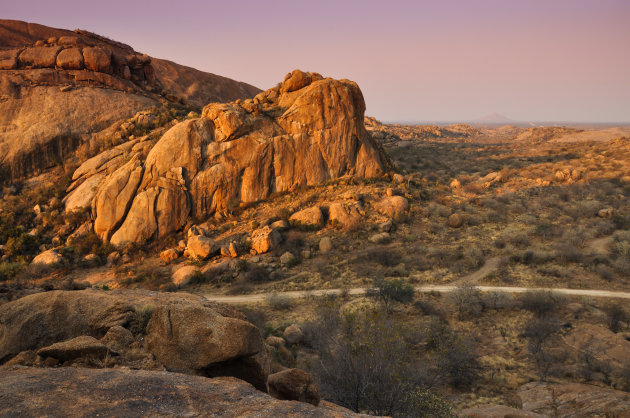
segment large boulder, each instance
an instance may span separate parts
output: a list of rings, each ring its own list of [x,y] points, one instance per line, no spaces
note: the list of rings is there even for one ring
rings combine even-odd
[[[39,254],[33,259],[32,264],[37,265],[53,266],[61,264],[63,260],[63,258],[57,251],[53,249],[54,250],[48,250],[43,252]]]
[[[66,416],[70,417],[91,416],[173,416],[270,417],[334,417],[339,418],[363,416],[342,408],[322,403],[319,407],[300,402],[278,400],[256,389],[244,381],[231,377],[208,378],[160,371],[117,369],[55,368],[16,368],[0,370],[0,416]]]
[[[106,222],[100,236],[116,245],[128,242],[139,242],[154,237],[160,237],[183,228],[190,218],[204,218],[216,212],[229,212],[241,205],[263,200],[274,193],[290,191],[298,187],[319,184],[342,176],[375,177],[385,170],[377,147],[365,130],[363,123],[365,104],[361,92],[356,83],[346,80],[323,79],[319,74],[294,71],[283,84],[258,95],[255,99],[230,103],[212,103],[205,107],[201,118],[178,123],[166,132],[140,164],[144,171],[130,207],[124,210],[123,222]],[[101,216],[111,216],[96,203],[94,214],[97,225]],[[320,210],[315,225],[324,225]]]
[[[405,215],[409,208],[409,204],[407,199],[401,196],[391,196],[383,199],[375,204],[375,206],[378,212],[392,219],[396,220],[401,218]]]
[[[251,244],[253,252],[257,254],[262,254],[270,251],[278,245],[281,241],[281,234],[277,230],[273,229],[266,225],[265,227],[254,230],[251,235]]]
[[[329,207],[329,220],[333,226],[337,226],[343,229],[350,230],[356,229],[360,225],[362,217],[359,209],[356,204],[349,204],[347,205],[340,202],[334,202]]]
[[[148,325],[146,341],[148,350],[170,371],[182,371],[192,373],[205,373],[213,376],[224,375],[228,368],[230,375],[236,375],[256,385],[260,390],[266,390],[264,383],[269,371],[256,367],[255,355],[265,352],[264,341],[260,332],[255,326],[244,320],[222,316],[212,309],[201,306],[170,304],[156,309]]]
[[[66,70],[79,70],[83,69],[84,64],[84,60],[82,50],[79,48],[68,48],[60,51],[56,58],[56,62],[57,66]]]
[[[101,47],[87,47],[83,49],[83,57],[85,68],[92,71],[106,73],[110,73],[112,69],[111,64],[112,54],[111,50]]]
[[[212,239],[203,235],[193,235],[188,238],[187,249],[189,257],[193,258],[206,259],[217,252],[219,248]]]
[[[9,49],[7,50],[0,50],[0,70],[12,70],[17,68],[18,62],[18,56],[21,50],[19,49]]]
[[[313,206],[296,212],[290,216],[289,221],[292,223],[303,226],[320,228],[325,225],[325,220],[321,210],[319,206]]]
[[[31,47],[23,49],[18,58],[20,66],[25,67],[27,66],[37,68],[53,68],[55,67],[57,55],[61,49],[60,47]]]
[[[180,267],[179,267],[173,272],[172,279],[173,284],[179,287],[184,286],[188,284],[196,277],[201,274],[200,270],[196,267],[191,265],[185,265]]]
[[[277,373],[271,374],[268,379],[269,393],[275,398],[283,400],[293,400],[310,403],[317,406],[321,399],[319,391],[319,386],[313,377],[305,371],[293,368],[285,370]]]

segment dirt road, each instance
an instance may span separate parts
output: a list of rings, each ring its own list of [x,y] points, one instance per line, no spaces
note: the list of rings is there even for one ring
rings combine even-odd
[[[630,292],[626,292],[602,290],[573,289],[561,288],[538,288],[516,287],[488,286],[474,286],[481,291],[487,292],[522,293],[539,290],[546,291],[551,291],[560,294],[571,296],[596,297],[626,299],[630,299]],[[294,299],[309,296],[322,296],[326,295],[339,294],[347,290],[337,289],[329,289],[325,290],[294,291],[275,293],[265,293],[245,295],[236,295],[232,296],[207,294],[203,296],[210,300],[226,303],[234,303],[234,304],[264,301],[269,296],[276,294],[280,296]],[[449,285],[437,285],[435,286],[420,286],[415,288],[417,292],[422,293],[438,292],[443,293],[449,293],[459,288],[457,286]],[[355,296],[365,295],[367,288],[353,288],[346,291],[349,294]]]

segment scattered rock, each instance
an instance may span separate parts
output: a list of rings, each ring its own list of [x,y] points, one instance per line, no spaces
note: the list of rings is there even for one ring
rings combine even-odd
[[[280,262],[284,265],[287,265],[293,263],[296,259],[296,258],[292,253],[287,251],[283,254],[282,254],[280,258]]]
[[[285,341],[286,341],[288,345],[292,345],[297,344],[301,342],[303,338],[303,333],[300,327],[296,324],[292,324],[286,328],[283,333],[283,337]]]
[[[382,244],[387,243],[391,241],[391,236],[389,233],[385,232],[375,234],[371,235],[368,239],[369,242],[378,244]]]
[[[386,195],[387,197],[391,197],[394,196],[395,192],[394,194],[394,189],[390,187],[386,189]]]
[[[380,213],[392,219],[397,220],[402,218],[405,214],[409,208],[409,204],[407,199],[401,196],[391,196],[386,198],[375,204],[376,210]]]
[[[379,231],[384,232],[391,232],[393,226],[393,222],[391,220],[387,220],[387,221],[380,223],[378,226]]]
[[[111,350],[119,353],[125,350],[134,342],[134,338],[132,333],[128,329],[121,326],[114,326],[109,329],[105,335],[100,341],[104,345]]]
[[[285,342],[284,338],[273,336],[274,335],[267,337],[265,341],[266,343],[267,344],[273,347],[278,348],[284,346]]]
[[[397,183],[401,183],[405,182],[405,179],[403,175],[396,173],[395,172],[392,176],[392,180]]]
[[[317,406],[321,399],[319,391],[319,386],[313,377],[303,370],[293,368],[270,375],[268,379],[269,391],[270,395],[281,400],[294,400],[309,403]]]
[[[66,240],[66,245],[71,246],[82,239],[88,236],[93,230],[93,225],[91,221],[88,221],[83,224],[72,233]]]
[[[92,253],[85,255],[82,259],[82,261],[85,265],[90,266],[95,266],[99,264],[100,264],[100,259],[98,255]]]
[[[326,253],[330,252],[333,248],[333,244],[331,238],[329,237],[323,237],[319,242],[319,251],[322,253]]]
[[[606,208],[598,211],[598,217],[605,219],[608,219],[612,217],[613,213],[613,208]]]
[[[252,245],[252,249],[255,254],[261,254],[269,252],[281,242],[281,236],[279,232],[273,229],[268,226],[252,231],[251,237]]]
[[[288,221],[283,219],[271,223],[271,228],[280,231],[285,231],[289,229],[290,225]]]
[[[93,337],[89,336],[80,336],[63,342],[55,343],[47,347],[42,348],[37,351],[38,355],[44,358],[51,357],[63,362],[83,357],[103,358],[110,350],[103,344]]]
[[[346,230],[351,230],[356,229],[360,225],[362,217],[360,212],[357,206],[353,204],[347,206],[336,201],[329,206],[329,220],[333,225],[337,225]]]
[[[179,254],[175,249],[171,248],[165,250],[160,253],[160,260],[165,263],[168,264],[180,257],[179,256]]]
[[[239,255],[238,254],[235,242],[231,242],[229,245],[225,245],[221,247],[221,255],[224,257],[230,257],[235,258]]]
[[[41,253],[34,258],[31,264],[37,264],[49,266],[53,266],[61,264],[63,260],[63,258],[57,251],[53,249],[54,250],[48,250]]]
[[[461,184],[459,180],[457,179],[453,179],[450,184],[450,187],[454,189],[457,189],[461,187]]]
[[[213,255],[217,252],[219,248],[212,239],[207,237],[203,235],[194,235],[189,237],[187,245],[187,250],[190,258],[206,259]]]
[[[325,222],[324,217],[321,210],[319,206],[314,206],[309,208],[299,211],[290,216],[289,221],[294,224],[320,228],[324,226]]]
[[[181,267],[180,267],[175,270],[172,276],[172,280],[173,284],[179,287],[184,286],[188,284],[197,276],[201,274],[200,270],[196,266],[186,265]]]
[[[450,215],[448,219],[448,223],[451,228],[458,228],[462,226],[463,222],[463,217],[459,214],[455,213]]]

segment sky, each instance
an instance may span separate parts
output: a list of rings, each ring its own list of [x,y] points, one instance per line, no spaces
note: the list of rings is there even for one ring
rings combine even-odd
[[[336,0],[249,0],[165,1],[115,0],[101,1],[77,0],[0,0],[0,18],[28,21],[66,29],[86,29],[128,44],[138,51],[248,83],[263,89],[271,88],[295,68],[337,78],[348,78],[358,83],[364,94],[368,114],[384,121],[468,121],[496,112],[517,121],[630,122],[630,0]]]

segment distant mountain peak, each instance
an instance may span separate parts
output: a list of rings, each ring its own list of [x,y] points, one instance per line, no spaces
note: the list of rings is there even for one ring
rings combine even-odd
[[[473,123],[480,124],[507,124],[515,121],[505,116],[495,112],[480,118],[474,120]]]

